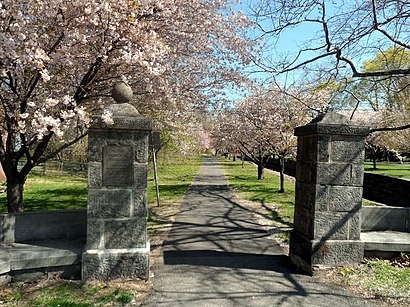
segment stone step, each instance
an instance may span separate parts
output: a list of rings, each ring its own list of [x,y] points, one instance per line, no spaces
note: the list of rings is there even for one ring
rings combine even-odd
[[[14,243],[4,247],[0,248],[0,275],[12,271],[17,271],[40,268],[45,268],[74,265],[81,263],[81,257],[84,246],[84,242],[77,241],[61,242],[51,242]]]
[[[364,243],[365,255],[372,256],[379,256],[385,258],[384,256],[388,257],[390,252],[392,256],[395,253],[406,252],[410,252],[410,233],[406,232],[390,231],[371,231],[367,232],[361,232],[361,239]]]
[[[76,264],[81,262],[81,257],[83,246],[79,246],[78,244],[49,244],[45,245],[35,244],[37,245],[17,243],[10,250],[10,265],[12,271],[17,270],[45,267],[62,266]]]

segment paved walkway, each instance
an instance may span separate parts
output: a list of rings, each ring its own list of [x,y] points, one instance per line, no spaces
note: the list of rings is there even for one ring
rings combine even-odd
[[[153,270],[153,290],[143,303],[143,306],[243,306],[333,306],[376,306],[369,302],[359,298],[341,288],[319,283],[312,277],[296,274],[288,263],[288,259],[279,245],[254,221],[250,212],[235,201],[228,189],[224,175],[217,161],[206,157],[199,173],[186,197],[167,240],[163,245],[163,258],[155,264]]]

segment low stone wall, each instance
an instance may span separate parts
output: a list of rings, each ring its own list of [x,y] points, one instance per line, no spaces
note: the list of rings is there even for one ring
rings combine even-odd
[[[286,160],[285,164],[285,168],[284,172],[285,174],[290,176],[295,177],[296,173],[296,162],[292,160]],[[279,159],[270,159],[267,164],[266,167],[269,169],[279,172],[281,168]]]
[[[0,244],[25,243],[33,241],[58,240],[81,240],[86,238],[87,213],[86,210],[58,210],[54,211],[46,211],[9,214],[0,214]]]
[[[47,277],[50,272],[55,272],[67,278],[80,278],[81,260],[82,252],[84,248],[86,238],[87,210],[62,210],[60,211],[49,211],[9,214],[0,214],[0,284],[25,279]]]
[[[402,207],[410,207],[410,199],[409,195],[410,187],[410,180],[401,179],[393,177],[365,172],[364,176],[363,193],[363,197],[369,200],[385,204],[389,206]]]
[[[398,207],[392,207],[385,206],[381,207],[362,207],[361,211],[361,215],[362,225],[361,223],[362,232],[375,231],[391,231],[406,232],[410,232],[410,208]]]
[[[397,207],[410,207],[410,199],[409,195],[410,187],[410,180],[402,179],[384,175],[369,173],[371,172],[364,172],[363,191],[363,198],[390,206]],[[295,161],[287,160],[285,164],[285,174],[295,177],[295,173],[296,165]],[[267,163],[266,167],[275,171],[280,171],[280,163],[278,159],[272,159]]]

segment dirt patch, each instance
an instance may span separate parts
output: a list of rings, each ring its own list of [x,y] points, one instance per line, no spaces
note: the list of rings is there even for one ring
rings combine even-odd
[[[357,295],[363,297],[372,302],[380,306],[385,307],[406,307],[410,306],[410,297],[396,296],[391,296],[385,295],[381,292],[369,290],[363,286],[351,280],[361,278],[360,275],[356,276],[343,273],[341,272],[346,271],[346,268],[329,268],[325,270],[320,270],[315,273],[315,278],[322,282],[331,283],[337,286],[340,286]],[[356,271],[365,270],[363,271],[369,270],[366,264],[359,264],[349,269],[353,269]]]

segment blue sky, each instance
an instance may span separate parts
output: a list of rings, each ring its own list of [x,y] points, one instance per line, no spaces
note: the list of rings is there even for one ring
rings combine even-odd
[[[303,43],[315,38],[315,34],[322,31],[322,26],[317,23],[305,23],[283,32],[278,40],[274,42],[271,39],[270,43],[274,44],[274,48],[266,51],[265,55],[270,56],[275,59],[280,59],[287,56],[290,58],[298,53]],[[326,15],[329,17],[336,13],[344,12],[359,1],[354,0],[346,0],[330,1],[326,1]],[[246,14],[250,14],[251,10],[248,5],[255,7],[259,0],[243,0],[241,4],[235,5],[234,9],[243,11]],[[372,58],[375,54],[369,54],[361,53],[352,58],[358,68],[360,67],[364,61]],[[300,71],[293,71],[287,75],[289,82],[301,78]],[[298,62],[312,58],[313,53],[304,53]],[[261,24],[267,30],[269,30],[269,23],[267,22]],[[377,36],[371,36],[368,41],[373,41]],[[257,74],[255,75],[263,78],[267,74]],[[312,18],[316,17],[317,12],[312,12]],[[314,41],[314,43],[318,42],[322,45],[322,41]],[[281,77],[282,82],[285,77]]]
[[[309,24],[305,24],[302,26],[304,27],[300,26],[287,32],[280,36],[279,40],[275,42],[271,41],[270,44],[274,43],[274,47],[272,46],[265,50],[265,54],[270,55],[273,57],[277,57],[284,56],[297,53],[301,44],[310,38],[312,38],[312,35],[317,31],[321,29],[317,25]],[[247,15],[253,13],[249,8],[248,3],[251,5],[258,2],[258,0],[243,0],[241,4],[235,5],[234,8],[243,12]],[[261,25],[265,30],[269,30],[269,24],[266,22]],[[257,76],[264,78],[265,74],[259,74],[258,72]],[[260,33],[255,34],[260,36]],[[307,58],[307,55],[304,57]]]

